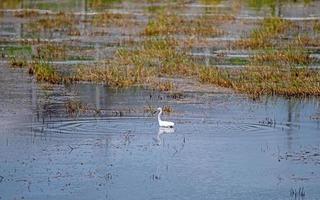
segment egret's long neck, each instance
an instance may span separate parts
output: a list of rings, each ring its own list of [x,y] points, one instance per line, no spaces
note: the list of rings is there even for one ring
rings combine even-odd
[[[161,121],[161,117],[162,111],[161,109],[158,115],[158,121]]]

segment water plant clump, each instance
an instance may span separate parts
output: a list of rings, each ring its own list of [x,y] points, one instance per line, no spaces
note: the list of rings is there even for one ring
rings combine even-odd
[[[279,45],[278,41],[280,40],[287,35],[292,32],[294,32],[295,25],[293,22],[277,17],[272,17],[270,18],[265,18],[261,23],[259,27],[251,31],[251,32],[248,38],[242,39],[238,41],[233,45],[235,48],[254,49],[265,48],[270,47],[274,47],[274,45]]]
[[[18,58],[14,56],[12,56],[9,61],[10,65],[10,67],[17,68],[22,68],[27,66],[28,64],[28,62],[24,59]]]
[[[79,31],[76,26],[77,22],[77,20],[74,14],[61,12],[60,13],[52,15],[48,15],[48,14],[44,17],[29,23],[27,26],[28,30],[34,33],[42,32],[47,31],[64,31],[68,33],[68,35],[80,35]]]
[[[36,47],[36,55],[33,55],[37,58],[39,58],[47,60],[55,60],[53,59],[60,60],[65,60],[67,57],[67,50],[68,50],[66,45],[55,43],[48,43],[46,44],[40,45]]]
[[[14,16],[16,17],[23,18],[30,18],[39,17],[40,15],[40,13],[38,11],[30,9],[24,9],[22,10],[18,10],[14,12]]]
[[[104,12],[105,13],[98,14],[94,16],[92,20],[92,24],[95,26],[102,27],[106,27],[112,25],[122,26],[137,25],[137,22],[133,21],[135,20],[135,16],[130,14],[122,14],[118,13]]]
[[[281,67],[259,66],[248,66],[244,70],[228,71],[215,68],[204,68],[202,69],[199,77],[201,82],[210,83],[234,89],[234,90],[249,94],[255,97],[265,94],[289,96],[308,96],[312,95],[316,96],[320,96],[320,72],[306,68],[291,68],[285,69]]]
[[[115,55],[113,60],[101,66],[91,67],[84,67],[82,66],[78,68],[75,76],[81,80],[90,81],[103,82],[111,86],[120,87],[125,87],[137,84],[141,84],[158,85],[157,77],[166,76],[190,76],[196,74],[196,66],[194,62],[192,62],[188,56],[182,52],[177,51],[175,46],[176,42],[171,39],[163,39],[151,38],[144,42],[138,47],[133,50],[123,49],[118,50]],[[170,89],[174,87],[164,87]]]
[[[313,59],[310,57],[310,53],[305,50],[299,45],[289,45],[289,46],[283,49],[273,49],[267,48],[263,49],[258,53],[252,56],[250,60],[252,65],[261,65],[280,66],[290,67],[295,66],[305,66],[311,63]]]
[[[62,82],[63,80],[62,76],[57,72],[49,62],[41,60],[36,60],[38,61],[34,61],[29,68],[29,74],[34,75],[37,81],[42,82],[47,82],[53,84],[58,84]]]
[[[213,37],[221,35],[225,32],[215,27],[212,22],[205,17],[202,17],[194,19],[186,19],[185,17],[179,16],[173,13],[167,13],[164,11],[159,13],[155,19],[150,20],[145,30],[144,30],[143,34],[147,36],[166,35],[175,35],[196,36]]]

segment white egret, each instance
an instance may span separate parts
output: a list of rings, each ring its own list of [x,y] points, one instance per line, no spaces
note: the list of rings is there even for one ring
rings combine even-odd
[[[174,123],[169,121],[162,121],[161,119],[162,109],[160,106],[157,110],[159,111],[158,118],[158,122],[160,127],[170,127],[170,128],[174,127]]]

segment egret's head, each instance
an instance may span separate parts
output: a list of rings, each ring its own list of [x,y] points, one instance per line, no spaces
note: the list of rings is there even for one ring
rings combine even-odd
[[[160,107],[157,108],[158,111],[162,111],[162,108]]]

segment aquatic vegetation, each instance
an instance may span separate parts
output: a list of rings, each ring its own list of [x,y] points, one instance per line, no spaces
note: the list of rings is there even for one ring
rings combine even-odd
[[[14,9],[19,7],[21,3],[22,0],[2,0],[0,3],[0,9]]]
[[[112,87],[126,87],[131,86],[137,84],[142,84],[149,81],[153,76],[153,71],[144,69],[134,66],[122,66],[106,65],[104,66],[86,67],[82,66],[78,67],[75,73],[74,77],[75,80],[84,81],[88,81],[99,82],[104,83]]]
[[[72,116],[77,116],[82,112],[83,112],[87,110],[87,106],[80,101],[78,100],[67,100],[69,101],[65,102],[65,108],[67,113]]]
[[[79,67],[75,76],[81,80],[103,82],[111,86],[120,87],[125,87],[137,84],[147,84],[153,83],[156,78],[160,76],[187,76],[195,73],[195,63],[191,62],[189,57],[182,52],[176,51],[175,46],[175,40],[152,38],[142,43],[142,45],[132,50],[122,49],[118,50],[114,57],[114,59],[103,66],[89,67]]]
[[[62,44],[56,43],[49,43],[45,44],[39,45],[36,47],[36,55],[34,55],[34,57],[39,58],[46,60],[55,60],[53,59],[61,60],[65,60],[67,57],[67,46]]]
[[[199,71],[198,77],[201,83],[208,83],[221,86],[224,87],[233,88],[233,82],[229,79],[230,77],[230,72],[229,72],[226,70],[220,69],[216,67],[208,67],[202,66]]]
[[[157,84],[158,86],[158,90],[161,91],[171,91],[175,89],[175,86],[173,82],[171,81],[167,81],[161,82],[161,81]]]
[[[168,105],[165,105],[163,108],[163,112],[166,113],[172,113],[173,111],[172,107]]]
[[[143,34],[148,36],[165,35],[177,35],[196,36],[215,37],[223,34],[224,32],[213,25],[208,18],[204,17],[193,19],[187,19],[184,17],[176,15],[172,13],[167,13],[164,11],[159,13],[156,18],[150,21],[149,22]],[[222,16],[221,19],[228,19]]]
[[[40,16],[40,13],[38,11],[30,9],[24,9],[22,10],[18,10],[14,12],[14,16],[16,17],[23,18],[32,18]]]
[[[200,74],[200,80],[205,83],[210,83],[234,89],[234,90],[246,93],[252,95],[253,97],[257,97],[263,94],[291,96],[299,96],[320,95],[320,72],[306,68],[288,68],[264,66],[251,66],[245,68],[245,70],[228,71],[215,68],[203,68]]]
[[[87,5],[91,8],[99,9],[100,8],[106,5],[112,4],[115,3],[119,3],[123,1],[121,0],[89,0],[88,3],[90,5]]]
[[[46,82],[54,84],[58,84],[62,82],[63,80],[62,76],[57,72],[49,62],[41,60],[36,60],[38,61],[34,61],[29,68],[29,73],[30,75],[34,75],[37,81],[44,82]]]
[[[137,22],[133,21],[135,20],[135,16],[130,14],[122,14],[118,13],[104,12],[105,13],[95,15],[92,20],[92,24],[95,26],[104,27],[112,25],[123,26],[130,26],[137,25]]]
[[[288,66],[290,67],[300,65],[307,65],[311,63],[312,62],[312,58],[310,56],[309,52],[305,51],[300,45],[291,45],[284,49],[269,49],[267,48],[262,50],[260,53],[256,53],[256,54],[252,56],[250,60],[252,65],[262,65],[281,66]]]
[[[313,25],[313,30],[318,33],[320,33],[320,20],[316,20]]]
[[[14,68],[22,68],[27,66],[28,64],[28,63],[25,59],[17,58],[13,56],[13,57],[10,58],[10,66]]]
[[[45,18],[41,18],[32,22],[28,24],[27,25],[28,30],[29,30],[34,33],[48,31],[64,31],[68,33],[68,35],[79,35],[80,33],[76,26],[77,22],[76,18],[74,14],[61,12],[60,13],[53,15],[46,15]]]
[[[234,45],[235,48],[254,49],[265,48],[269,47],[278,46],[279,45],[278,41],[290,32],[294,28],[295,24],[294,24],[290,21],[277,17],[274,17],[270,18],[265,18],[261,23],[260,27],[257,28],[252,31],[248,39],[242,39],[236,42]]]

